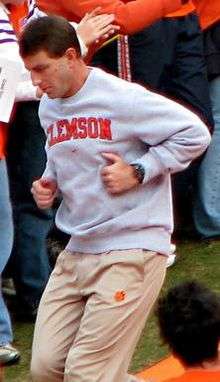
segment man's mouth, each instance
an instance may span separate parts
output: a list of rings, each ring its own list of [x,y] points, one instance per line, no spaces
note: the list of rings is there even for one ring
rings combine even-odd
[[[48,87],[41,87],[41,90],[45,93],[47,93],[50,89],[49,85]]]

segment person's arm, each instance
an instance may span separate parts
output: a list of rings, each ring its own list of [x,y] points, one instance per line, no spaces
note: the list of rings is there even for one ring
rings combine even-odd
[[[93,44],[103,38],[105,39],[115,33],[115,31],[119,30],[119,26],[118,26],[113,23],[115,18],[114,14],[100,14],[101,7],[96,7],[96,8],[85,14],[80,23],[72,22],[72,26],[75,28],[78,38],[80,45],[82,56],[85,57],[88,52],[88,48]],[[47,16],[47,14],[39,9],[34,0],[31,0],[29,6],[29,12],[26,21],[28,23],[35,19],[40,17]]]
[[[47,10],[48,12],[61,14],[72,21],[78,21],[88,12],[89,12],[98,6],[101,6],[102,13],[113,13],[115,16],[115,23],[120,26],[120,33],[127,34],[131,34],[136,32],[151,24],[157,20],[163,17],[167,14],[178,10],[186,0],[135,0],[127,2],[124,2],[120,0],[107,0],[100,2],[100,0],[37,0],[37,3],[40,9]]]
[[[128,163],[118,155],[111,153],[103,153],[103,155],[108,162],[101,172],[101,176],[108,192],[114,194],[118,194],[129,190],[138,185],[139,181],[133,164],[140,165],[144,172],[142,183],[147,183],[158,177],[169,173],[171,174],[185,169],[190,163],[194,159],[203,153],[206,149],[210,142],[211,137],[205,124],[194,114],[182,106],[166,98],[143,89],[142,96],[139,92],[130,96],[131,105],[128,105],[127,109],[135,110],[133,121],[131,116],[131,135],[130,139],[139,139],[146,144],[146,154],[141,157],[135,159],[132,163]]]
[[[76,30],[77,35],[80,45],[82,56],[84,57],[88,54],[88,47],[108,38],[113,34],[121,28],[113,23],[115,18],[113,14],[100,14],[100,7],[96,7],[92,12],[86,14],[78,24],[73,22],[71,23]]]
[[[31,192],[36,203],[39,209],[46,209],[51,208],[57,195],[57,185],[56,181],[47,179],[45,178],[41,178],[38,180],[34,181],[32,185]]]
[[[15,98],[15,101],[20,101],[35,100],[37,99],[36,88],[31,83],[30,77],[25,68],[22,60],[19,54],[19,50],[17,40],[17,38],[12,27],[7,14],[1,7],[0,12],[1,27],[0,34],[0,56],[5,57],[11,62],[15,62],[20,64],[21,75],[20,80],[17,86]]]
[[[138,163],[142,164],[145,170],[145,175],[144,182],[147,182],[156,177],[168,173],[173,173],[184,170],[190,163],[193,160],[202,154],[210,143],[211,137],[207,127],[196,114],[179,104],[167,98],[152,92],[146,91],[146,97],[133,97],[135,102],[134,109],[138,114],[137,121],[134,120],[134,126],[135,135],[148,145],[149,149],[147,153],[142,158],[138,158]],[[146,130],[144,128],[145,120],[148,126]],[[144,109],[148,109],[147,114]]]
[[[47,160],[45,169],[40,179],[34,181],[32,185],[31,192],[36,203],[39,209],[46,209],[52,207],[53,203],[57,196],[58,192],[58,188],[56,179],[57,179],[56,173],[53,160],[50,159],[48,154],[47,156]],[[45,150],[48,152],[48,146],[46,142]]]

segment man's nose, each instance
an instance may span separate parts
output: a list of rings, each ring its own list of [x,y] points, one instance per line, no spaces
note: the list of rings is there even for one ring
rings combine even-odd
[[[41,82],[41,78],[39,74],[35,73],[32,72],[31,75],[32,82],[34,86],[39,86]]]

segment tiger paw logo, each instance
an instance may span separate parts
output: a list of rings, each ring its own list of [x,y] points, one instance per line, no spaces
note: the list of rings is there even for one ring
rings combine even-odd
[[[126,292],[124,290],[120,290],[116,292],[114,296],[115,301],[119,302],[125,300],[126,296]]]

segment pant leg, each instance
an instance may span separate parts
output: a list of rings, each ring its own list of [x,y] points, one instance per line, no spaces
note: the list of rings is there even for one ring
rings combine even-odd
[[[175,59],[176,43],[178,36],[178,24],[174,21],[171,29],[164,19],[157,22],[137,33],[129,37],[130,63],[131,65],[132,81],[142,84],[144,86],[149,86],[153,89],[163,91],[172,74],[172,70]]]
[[[44,292],[40,303],[35,327],[32,352],[31,371],[33,382],[62,382],[64,377],[64,370],[66,358],[70,348],[74,340],[77,331],[79,327],[85,304],[78,286],[77,274],[74,265],[74,255],[68,256],[64,250],[59,256],[46,288]]]
[[[198,17],[196,14],[192,13],[189,15],[175,19],[165,19],[165,28],[171,31],[173,23],[178,27],[178,36],[176,44],[176,55],[169,81],[163,82],[163,88],[166,93],[182,103],[198,114],[210,127],[213,127],[213,121],[206,69],[203,47],[203,43],[201,30],[199,26]],[[181,233],[187,230],[193,231],[193,224],[192,213],[194,206],[194,196],[197,191],[198,161],[194,161],[187,169],[180,173],[174,174],[172,178],[174,201],[175,233]]]
[[[133,379],[126,374],[129,362],[140,334],[150,310],[161,288],[165,273],[166,258],[153,253],[140,250],[130,251],[116,251],[101,255],[70,254],[64,251],[58,259],[42,298],[39,309],[35,329],[32,354],[31,373],[34,382],[60,382],[64,381],[91,382],[129,382]]]
[[[12,270],[16,289],[19,300],[26,304],[34,307],[38,305],[41,296],[48,280],[50,269],[46,245],[46,237],[53,223],[52,214],[51,210],[40,210],[38,209],[30,191],[32,182],[41,176],[45,166],[46,158],[44,147],[45,141],[45,135],[38,118],[38,102],[23,102],[18,105],[16,117],[10,129],[9,146],[9,166],[15,227],[15,239],[11,258],[10,267]]]
[[[10,200],[9,192],[8,177],[7,172],[6,163],[3,158],[0,162],[0,226],[0,246],[1,244],[0,253],[0,345],[2,345],[12,341],[12,332],[11,323],[8,311],[3,299],[1,288],[1,276],[7,262],[10,256],[12,247],[13,237],[12,211]]]
[[[115,40],[98,50],[94,55],[91,62],[92,66],[98,67],[118,76],[118,72],[117,51],[117,40]]]
[[[169,81],[163,85],[163,89],[168,95],[172,96],[200,115],[200,116],[209,126],[213,127],[214,123],[213,119],[210,99],[209,94],[209,88],[204,52],[202,33],[199,23],[198,17],[194,12],[184,17],[174,18],[168,18],[164,20],[165,26],[172,34],[172,26],[178,24],[178,35],[176,45],[176,54],[172,69],[171,75]]]
[[[3,345],[7,344],[12,342],[13,338],[12,330],[11,321],[7,307],[6,307],[2,293],[1,282],[1,277],[0,280],[0,346]]]
[[[153,304],[158,296],[165,274],[166,258],[151,252],[139,250],[130,250],[128,251],[115,251],[100,256],[99,262],[95,266],[95,272],[89,272],[90,283],[84,284],[83,292],[89,297],[81,321],[80,326],[66,360],[64,382],[70,382],[74,381],[81,382],[128,382],[133,379],[127,373],[128,366],[140,335]],[[85,278],[88,265],[86,261],[90,262],[89,257],[82,266],[82,272]]]
[[[205,238],[220,236],[220,76],[219,76],[210,82],[210,91],[215,125],[211,143],[200,166],[198,174],[198,182],[197,191],[194,208],[194,218],[196,229],[201,236]]]

